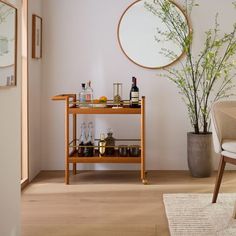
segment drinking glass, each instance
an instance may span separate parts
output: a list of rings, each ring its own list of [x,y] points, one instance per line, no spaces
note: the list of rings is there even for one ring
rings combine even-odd
[[[122,83],[113,83],[113,103],[115,107],[119,107],[121,106],[122,96]]]

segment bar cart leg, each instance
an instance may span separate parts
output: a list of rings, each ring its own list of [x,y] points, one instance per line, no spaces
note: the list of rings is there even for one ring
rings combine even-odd
[[[69,185],[69,162],[66,163],[65,174],[65,184]]]
[[[69,184],[69,109],[68,111],[69,107],[69,97],[66,97],[65,106],[65,184]]]
[[[148,183],[146,178],[145,163],[145,97],[142,97],[141,104],[141,179],[143,184],[147,184]]]
[[[73,175],[76,175],[77,174],[76,163],[73,163]]]
[[[77,127],[77,122],[76,118],[77,118],[76,114],[73,114],[73,152],[76,152],[76,145],[77,133],[76,135]],[[73,175],[76,175],[77,172],[76,167],[76,163],[73,163]],[[76,102],[76,95],[74,95],[73,100],[73,102]],[[74,105],[75,107],[75,104]]]

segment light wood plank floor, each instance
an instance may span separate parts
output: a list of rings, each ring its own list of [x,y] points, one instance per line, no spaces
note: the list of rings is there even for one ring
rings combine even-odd
[[[71,177],[71,185],[67,186],[63,184],[64,178],[64,172],[60,171],[51,171],[49,172],[41,172],[39,176],[27,187],[22,191],[22,236],[131,236],[162,236],[169,235],[168,224],[162,199],[163,193],[209,193],[213,191],[216,173],[210,178],[199,179],[190,177],[188,172],[178,171],[156,171],[148,172],[149,185],[143,185],[139,180],[139,172],[131,171],[85,171]],[[221,189],[222,192],[236,192],[236,171],[229,171],[224,174],[223,183]]]

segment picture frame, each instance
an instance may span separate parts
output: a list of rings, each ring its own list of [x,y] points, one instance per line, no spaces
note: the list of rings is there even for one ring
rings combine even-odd
[[[16,86],[17,64],[17,8],[13,5],[2,0],[0,0],[0,87],[7,87]]]
[[[32,17],[32,58],[37,59],[41,59],[42,57],[42,18],[40,16],[33,14]]]

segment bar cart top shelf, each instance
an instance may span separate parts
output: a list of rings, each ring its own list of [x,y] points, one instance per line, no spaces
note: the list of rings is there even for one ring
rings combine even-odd
[[[71,114],[141,114],[141,107],[139,108],[130,108],[129,106],[125,106],[117,108],[113,108],[110,104],[106,107],[84,107],[80,108],[79,106],[75,105],[74,106],[72,102],[71,104],[68,108],[68,113]],[[71,98],[75,97],[74,96],[73,94],[63,94],[61,95],[57,95],[52,97],[52,100],[65,100]]]

